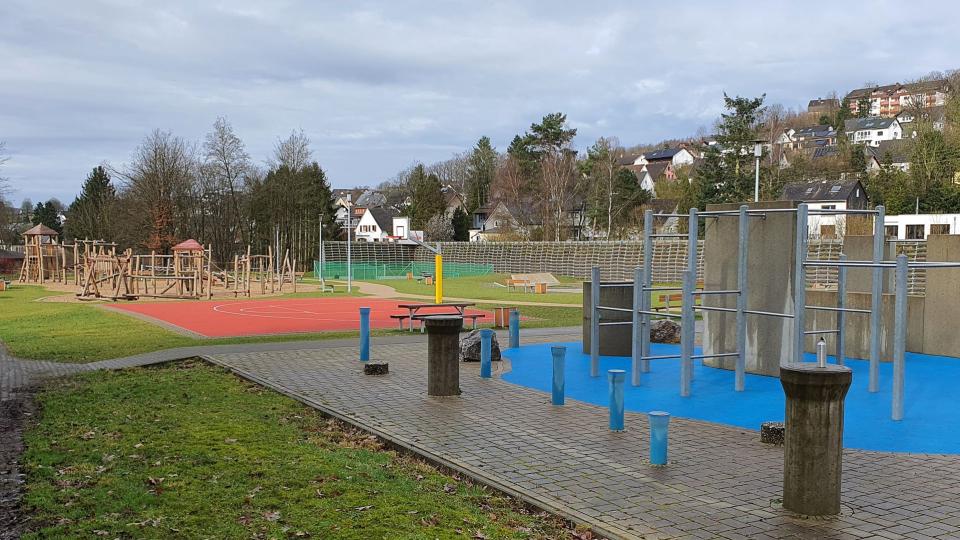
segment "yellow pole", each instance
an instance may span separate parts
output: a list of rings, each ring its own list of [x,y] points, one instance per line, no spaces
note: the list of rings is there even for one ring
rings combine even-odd
[[[435,304],[441,304],[443,300],[442,278],[443,274],[443,263],[441,254],[437,253],[435,256],[435,298]]]

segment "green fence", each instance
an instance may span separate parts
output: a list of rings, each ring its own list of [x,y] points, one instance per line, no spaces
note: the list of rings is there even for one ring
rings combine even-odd
[[[352,279],[359,280],[373,280],[406,278],[409,273],[417,277],[434,274],[434,264],[427,262],[392,263],[380,263],[368,261],[351,263]],[[443,267],[443,274],[445,278],[452,278],[493,274],[493,264],[484,264],[444,262]],[[314,276],[319,278],[322,274],[324,279],[347,279],[347,263],[340,261],[323,263],[321,268],[319,261],[314,261]]]

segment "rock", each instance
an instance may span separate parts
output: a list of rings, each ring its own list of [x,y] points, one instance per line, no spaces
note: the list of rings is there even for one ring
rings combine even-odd
[[[367,375],[384,375],[388,373],[388,363],[376,363],[368,362],[364,364],[364,373]]]
[[[670,320],[661,319],[655,321],[651,324],[650,339],[652,343],[680,343],[681,328],[679,324]]]
[[[460,361],[467,362],[479,362],[481,345],[480,330],[472,330],[461,339],[459,357]],[[493,334],[491,346],[491,361],[500,361],[501,357],[500,348],[498,343],[496,333]]]
[[[761,426],[760,434],[762,443],[777,445],[784,445],[784,440],[785,428],[783,422],[763,422]]]

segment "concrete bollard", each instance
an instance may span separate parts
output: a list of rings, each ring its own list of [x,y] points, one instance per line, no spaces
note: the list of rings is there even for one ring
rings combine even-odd
[[[492,374],[491,363],[493,330],[489,329],[480,329],[480,336],[481,345],[480,352],[480,376],[483,378],[491,378]]]
[[[832,363],[823,367],[810,363],[791,363],[780,368],[780,379],[786,395],[785,422],[783,507],[799,514],[814,516],[835,515],[840,512],[840,496],[842,463],[844,400],[852,380],[852,370]]]
[[[669,413],[662,411],[650,411],[648,415],[650,431],[650,461],[651,465],[666,465],[668,456],[668,430],[670,417]]]
[[[519,348],[520,344],[520,314],[518,309],[515,308],[510,311],[509,320],[509,348]]]
[[[553,371],[552,384],[552,405],[564,405],[565,399],[565,362],[566,346],[551,346]]]
[[[455,396],[460,395],[459,380],[459,334],[462,328],[463,319],[459,316],[431,316],[423,319],[428,336],[428,396]]]
[[[624,431],[624,396],[625,370],[615,369],[608,370],[609,392],[609,427],[611,431],[618,432]]]
[[[370,317],[371,307],[360,307],[360,360],[365,362],[369,360],[370,356]]]

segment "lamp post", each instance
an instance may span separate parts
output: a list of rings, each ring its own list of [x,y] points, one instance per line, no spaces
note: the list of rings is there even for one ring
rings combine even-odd
[[[754,148],[755,164],[755,179],[754,202],[759,202],[760,168],[760,159],[762,155],[763,148],[762,144],[764,141],[756,139]]]
[[[347,263],[347,290],[348,294],[352,292],[352,260],[351,256],[352,228],[352,209],[353,205],[348,200],[347,207]]]
[[[323,274],[323,239],[322,235],[323,229],[323,222],[324,214],[320,212],[319,217],[319,235],[318,258],[319,263],[318,270],[319,278],[321,286],[321,293],[324,285]]]

